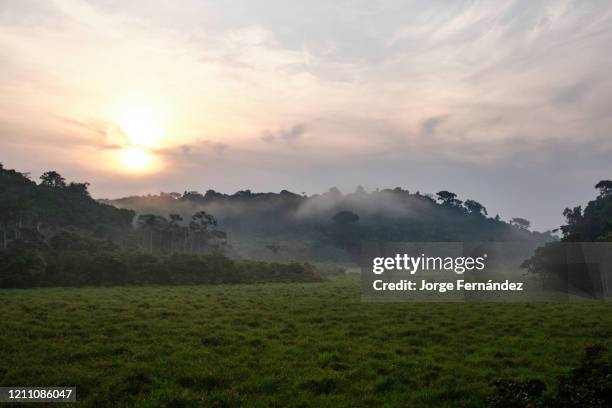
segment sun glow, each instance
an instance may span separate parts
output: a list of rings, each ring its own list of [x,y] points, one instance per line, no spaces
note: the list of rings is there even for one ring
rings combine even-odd
[[[143,170],[150,165],[152,160],[150,154],[144,150],[140,148],[133,147],[128,149],[121,152],[120,157],[123,164],[127,167],[133,170]]]
[[[133,144],[148,147],[152,147],[157,145],[163,136],[163,128],[158,115],[151,110],[143,107],[133,107],[122,112],[118,121],[121,129]]]

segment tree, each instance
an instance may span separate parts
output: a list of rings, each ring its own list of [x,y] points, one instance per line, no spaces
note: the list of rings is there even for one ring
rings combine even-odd
[[[2,248],[6,249],[8,245],[8,233],[12,230],[14,239],[18,239],[19,237],[23,219],[28,207],[28,203],[14,195],[10,195],[6,195],[0,196],[0,226],[2,229]]]
[[[26,247],[17,247],[9,253],[4,253],[0,252],[0,287],[5,288],[21,288],[37,286],[40,282],[40,278],[44,275],[47,265],[45,259],[38,250]]]
[[[174,233],[179,231],[183,228],[179,225],[183,220],[182,216],[178,214],[169,214],[169,222],[168,226],[170,231],[170,249],[173,253],[175,246],[175,238],[177,234]]]
[[[40,185],[54,188],[66,188],[66,183],[65,178],[55,171],[49,171],[40,176],[41,181]]]
[[[487,215],[487,211],[485,207],[478,202],[474,200],[469,199],[464,202],[465,209],[466,208],[470,214],[482,215],[486,216]]]
[[[215,226],[217,225],[217,221],[214,216],[204,211],[200,211],[193,214],[192,218],[192,222],[194,222],[204,229],[208,229],[209,226]]]
[[[343,210],[335,214],[332,218],[333,221],[337,224],[343,225],[347,225],[354,224],[359,221],[359,216],[356,214],[352,212],[347,210]]]
[[[86,196],[89,196],[88,186],[91,184],[86,182],[84,183],[78,183],[72,182],[66,187],[67,191],[75,193]]]
[[[209,200],[222,199],[224,195],[221,193],[215,191],[215,190],[210,189],[206,191],[205,196],[204,196],[206,200]]]
[[[600,192],[600,196],[604,196],[612,193],[612,181],[610,180],[600,180],[595,186],[596,189],[599,189]]]
[[[195,251],[197,246],[198,252],[202,250],[203,245],[207,244],[210,238],[221,236],[214,231],[209,231],[209,228],[217,225],[217,220],[210,214],[204,211],[199,211],[192,215],[192,219],[189,225],[190,247],[191,251]]]
[[[170,214],[169,216],[170,224],[172,225],[176,225],[180,224],[183,220],[182,216],[178,214]]]
[[[582,206],[577,206],[573,208],[564,208],[563,215],[566,219],[567,224],[560,227],[562,233],[565,240],[570,241],[576,241],[580,239],[580,228],[583,223],[584,218],[582,212]]]
[[[442,205],[448,206],[451,207],[457,207],[461,206],[462,202],[463,201],[456,199],[457,195],[454,193],[444,190],[443,190],[437,193],[438,200],[441,201]]]
[[[359,216],[351,211],[344,210],[337,213],[332,217],[333,223],[330,229],[330,237],[335,244],[350,251],[356,250],[359,246],[363,232],[363,228],[358,224]]]
[[[152,214],[143,214],[138,217],[137,222],[140,228],[148,231],[149,239],[148,245],[150,254],[153,252],[153,247],[154,231],[163,225],[167,224],[167,221],[164,217]]]
[[[204,195],[203,195],[197,191],[185,191],[182,196],[181,199],[182,200],[194,202],[203,202],[205,199]]]
[[[530,227],[530,221],[529,221],[523,218],[517,217],[516,218],[512,218],[509,223],[516,227],[523,230],[528,230]]]

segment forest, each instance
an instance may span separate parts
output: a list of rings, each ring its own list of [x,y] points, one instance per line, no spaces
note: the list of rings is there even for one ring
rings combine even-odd
[[[356,264],[362,241],[402,242],[433,241],[528,241],[541,248],[524,265],[531,273],[546,270],[543,254],[559,240],[550,232],[541,233],[529,231],[529,221],[519,217],[504,222],[499,216],[489,217],[486,208],[474,199],[460,200],[455,193],[444,190],[435,195],[416,193],[400,188],[380,190],[369,193],[359,187],[355,193],[343,194],[335,188],[321,195],[305,196],[284,190],[279,193],[253,193],[247,190],[228,195],[209,190],[204,194],[192,191],[110,200],[95,200],[90,196],[87,183],[68,182],[55,170],[44,173],[37,184],[26,174],[0,166],[0,223],[2,242],[0,254],[0,287],[63,286],[142,284],[195,284],[214,283],[316,281],[322,279],[321,271],[310,263]],[[561,242],[580,241],[610,241],[612,236],[612,182],[604,180],[596,184],[599,195],[584,208],[564,209],[567,223],[560,228]]]
[[[565,304],[414,303],[370,304],[359,301],[359,283],[354,276],[335,276],[317,263],[280,261],[290,245],[308,239],[334,249],[328,259],[343,253],[352,261],[358,240],[371,235],[380,240],[451,239],[530,240],[540,248],[524,265],[531,273],[547,272],[550,248],[572,242],[610,242],[612,234],[612,181],[597,182],[598,195],[584,207],[565,209],[566,222],[556,235],[529,231],[529,221],[517,218],[507,222],[487,215],[485,207],[472,200],[461,201],[447,190],[432,196],[399,189],[346,194],[333,190],[320,196],[305,197],[287,192],[279,194],[242,193],[231,195],[189,193],[132,198],[111,202],[93,200],[85,183],[66,182],[56,171],[43,174],[37,184],[26,174],[0,167],[0,288],[21,288],[3,291],[2,317],[8,323],[2,339],[8,350],[7,363],[0,371],[4,383],[41,384],[51,379],[56,384],[77,384],[81,406],[98,406],[101,398],[117,405],[177,406],[280,405],[297,398],[293,406],[404,406],[448,406],[450,400],[463,406],[509,407],[610,406],[610,308],[606,302]],[[243,240],[254,238],[273,261],[250,259],[236,247],[234,235]],[[37,367],[48,366],[59,357],[66,362],[63,369],[45,373]],[[102,369],[111,364],[118,368],[111,377]],[[331,273],[342,275],[344,270],[338,266]]]
[[[536,248],[535,253],[528,259],[523,262],[522,267],[531,273],[535,273],[546,278],[559,278],[575,287],[588,292],[605,292],[605,288],[597,289],[601,282],[610,281],[610,273],[606,269],[610,267],[610,263],[605,261],[610,246],[596,245],[591,246],[597,255],[604,263],[596,272],[587,268],[572,275],[567,272],[576,268],[571,266],[577,260],[586,264],[584,257],[584,243],[601,243],[612,242],[612,180],[601,180],[594,187],[599,191],[594,200],[589,201],[584,210],[579,206],[564,209],[563,213],[567,222],[559,228],[561,239]],[[592,276],[594,272],[600,276],[596,278]],[[611,282],[607,283],[612,290]]]
[[[228,234],[231,245],[230,251],[240,256],[265,260],[295,260],[352,263],[358,256],[363,241],[397,242],[447,242],[451,241],[492,242],[522,241],[539,245],[556,239],[551,233],[530,231],[530,222],[518,216],[504,222],[499,216],[489,216],[486,207],[474,199],[460,200],[455,193],[443,190],[434,195],[410,191],[399,187],[368,192],[359,186],[355,192],[345,194],[333,186],[328,192],[309,196],[284,190],[279,193],[255,193],[248,190],[225,194],[210,190],[203,194],[196,191],[175,192],[100,201],[120,208],[132,210],[142,214],[189,219],[192,214],[203,211],[214,216],[218,227]],[[167,222],[160,218],[162,226]]]
[[[188,224],[179,226],[179,216],[171,216],[169,221],[164,217],[147,214],[136,215],[134,211],[103,204],[90,197],[87,183],[67,183],[61,175],[53,171],[41,175],[39,185],[32,181],[27,175],[0,167],[0,223],[2,242],[0,253],[0,287],[71,286],[96,286],[134,284],[200,284],[266,282],[308,282],[322,280],[319,274],[311,264],[293,262],[283,263],[231,259],[224,253],[225,233],[214,228],[216,221],[214,217],[202,211],[193,214]]]

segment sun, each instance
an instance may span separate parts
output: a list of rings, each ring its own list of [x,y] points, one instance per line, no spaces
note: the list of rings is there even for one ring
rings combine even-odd
[[[134,94],[125,97],[109,108],[109,118],[113,126],[113,137],[117,145],[121,146],[121,150],[117,154],[115,163],[120,164],[124,170],[136,174],[144,174],[159,170],[161,163],[156,152],[162,147],[168,121],[168,107],[152,95],[139,95]]]
[[[129,140],[133,145],[151,148],[157,146],[164,135],[164,131],[160,113],[144,105],[135,105],[125,107],[118,113],[117,123],[122,132]]]
[[[123,164],[127,167],[133,170],[144,170],[150,165],[152,160],[150,154],[144,150],[136,147],[133,147],[128,149],[121,152],[120,157]]]

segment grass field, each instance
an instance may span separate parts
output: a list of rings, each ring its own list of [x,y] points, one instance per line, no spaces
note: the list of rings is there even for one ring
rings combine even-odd
[[[539,378],[552,386],[555,376],[575,366],[587,341],[612,346],[612,305],[602,303],[584,304],[443,304],[421,303],[368,304],[360,302],[359,284],[356,279],[345,278],[325,283],[218,286],[0,290],[0,385],[46,386],[77,385],[78,406],[319,406],[352,407],[392,406],[431,407],[480,406],[493,389],[490,383],[497,378]]]

